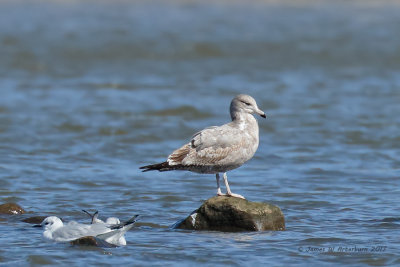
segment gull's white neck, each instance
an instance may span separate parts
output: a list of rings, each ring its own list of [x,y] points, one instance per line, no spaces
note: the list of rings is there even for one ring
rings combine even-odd
[[[51,230],[47,230],[43,232],[43,236],[46,238],[51,240],[52,238],[52,231]]]
[[[243,140],[243,141],[246,145],[249,153],[243,162],[247,161],[248,160],[253,156],[257,149],[259,144],[259,129],[257,120],[256,120],[252,114],[248,113],[240,112],[232,115],[232,123],[236,125],[236,127],[240,129],[240,131],[243,131],[242,135],[244,139]]]
[[[256,136],[253,137],[256,137],[258,140],[258,123],[257,121],[252,114],[247,113],[243,112],[238,112],[231,114],[232,120],[232,122],[238,125],[240,130],[248,130],[249,132],[256,133]]]
[[[61,222],[56,222],[51,228],[45,229],[44,233],[43,231],[43,236],[48,239],[53,239],[53,233],[58,229],[62,227],[63,227],[63,223]]]

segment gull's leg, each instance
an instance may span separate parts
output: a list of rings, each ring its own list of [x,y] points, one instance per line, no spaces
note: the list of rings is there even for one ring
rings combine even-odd
[[[217,190],[217,195],[220,196],[226,195],[227,194],[223,194],[221,191],[220,186],[220,181],[219,183],[220,178],[219,173],[216,174]]]
[[[245,199],[244,197],[238,194],[236,194],[232,193],[229,186],[226,171],[223,175],[224,180],[227,191],[227,195],[229,196]]]

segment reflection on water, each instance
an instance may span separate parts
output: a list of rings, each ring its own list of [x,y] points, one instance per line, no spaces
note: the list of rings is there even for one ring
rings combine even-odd
[[[142,214],[142,219],[126,237],[129,246],[114,250],[88,249],[43,242],[40,231],[32,229],[15,217],[0,220],[0,264],[116,264],[159,265],[208,263],[212,265],[311,264],[389,265],[399,263],[398,219],[400,149],[400,75],[400,6],[395,2],[356,1],[348,2],[308,1],[297,2],[259,1],[248,3],[221,1],[204,3],[200,1],[1,1],[0,7],[0,203],[12,201],[37,214],[60,216],[67,220],[88,221],[80,209],[99,210],[104,217],[128,218],[133,214]],[[269,117],[260,122],[260,148],[248,164],[229,173],[232,190],[254,201],[266,201],[280,206],[286,217],[286,232],[242,233],[191,232],[171,230],[170,226],[187,215],[215,193],[214,176],[183,172],[141,174],[138,166],[163,160],[172,150],[188,141],[191,135],[202,128],[228,122],[230,101],[237,93],[249,93]],[[386,251],[369,253],[311,253],[300,251],[300,247],[326,248],[339,247],[361,247],[388,246]]]

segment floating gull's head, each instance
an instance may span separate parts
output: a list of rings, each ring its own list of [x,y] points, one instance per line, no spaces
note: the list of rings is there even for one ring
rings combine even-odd
[[[107,218],[107,219],[105,223],[108,224],[112,225],[116,224],[120,224],[120,220],[118,218],[114,217],[111,217]]]
[[[266,116],[264,112],[258,108],[256,101],[251,96],[243,94],[238,94],[232,101],[230,107],[230,111],[232,119],[232,120],[236,119],[240,119],[241,115],[241,114],[245,113],[252,114],[257,114],[264,118],[266,118]]]
[[[52,232],[59,228],[63,226],[63,223],[60,218],[59,218],[55,216],[51,216],[46,218],[45,218],[41,224],[42,228],[43,226],[45,230],[45,232],[48,231]]]
[[[98,211],[97,211],[93,214],[92,214],[85,210],[81,210],[90,216],[92,218],[91,223],[92,224],[100,223],[112,225],[119,224],[121,223],[119,219],[115,217],[110,217],[104,222],[98,218]]]

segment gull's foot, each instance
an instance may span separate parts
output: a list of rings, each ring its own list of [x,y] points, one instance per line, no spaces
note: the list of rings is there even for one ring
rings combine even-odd
[[[223,194],[219,186],[218,185],[217,192],[217,196],[224,196],[227,194]]]
[[[229,194],[228,192],[227,196],[241,198],[242,199],[246,199],[241,195],[233,193],[231,193]]]

